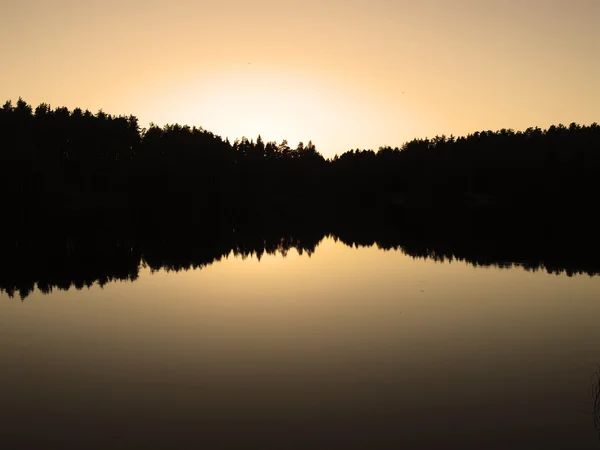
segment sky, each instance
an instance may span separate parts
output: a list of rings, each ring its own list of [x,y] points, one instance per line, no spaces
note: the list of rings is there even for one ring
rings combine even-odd
[[[261,136],[266,141],[287,139],[291,145],[311,140],[325,157],[349,150],[399,146],[412,139],[445,134],[458,136],[481,130],[515,129],[556,124],[600,122],[600,0],[323,0],[281,1],[116,0],[93,1],[69,0],[3,0],[0,4],[0,101],[22,99],[35,106],[44,101],[52,105],[138,116],[141,125],[175,123],[199,126],[230,139]]]

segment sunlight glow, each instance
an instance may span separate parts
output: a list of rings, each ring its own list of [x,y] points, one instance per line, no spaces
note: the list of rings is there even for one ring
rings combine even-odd
[[[365,136],[371,139],[393,125],[400,131],[406,132],[413,122],[411,115],[404,112],[405,107],[381,96],[371,96],[350,86],[342,79],[253,69],[249,63],[244,70],[231,70],[225,74],[219,73],[182,80],[175,86],[168,88],[153,100],[154,107],[148,105],[145,109],[158,125],[172,122],[173,117],[180,123],[202,127],[232,141],[244,137],[255,140],[259,134],[265,142],[287,140],[290,146],[296,146],[300,142],[306,143],[311,140],[325,156],[359,147],[366,148],[369,143]]]

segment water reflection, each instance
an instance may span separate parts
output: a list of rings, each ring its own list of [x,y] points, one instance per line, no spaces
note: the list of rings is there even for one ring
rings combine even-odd
[[[55,289],[84,288],[96,284],[102,286],[114,281],[135,281],[139,275],[140,268],[147,267],[154,271],[162,270],[175,271],[204,268],[231,255],[244,259],[253,256],[260,260],[265,255],[279,254],[285,257],[292,248],[300,254],[312,255],[323,238],[330,238],[352,247],[375,247],[382,250],[396,250],[415,258],[440,262],[462,261],[477,267],[520,267],[530,271],[544,270],[549,273],[573,275],[580,274],[594,276],[600,274],[600,264],[597,257],[599,245],[593,241],[578,242],[571,233],[558,236],[526,235],[505,232],[483,233],[468,229],[454,227],[432,228],[421,223],[412,227],[406,223],[390,225],[357,221],[320,227],[307,225],[277,228],[256,227],[238,228],[200,228],[185,232],[175,229],[153,230],[151,234],[118,232],[92,229],[65,232],[23,231],[4,235],[0,240],[0,292],[23,299],[30,295],[36,287],[43,293],[50,293]]]
[[[0,431],[12,448],[231,448],[449,448],[595,448],[598,444],[591,416],[580,411],[599,358],[600,277],[550,276],[522,268],[498,271],[494,266],[477,270],[453,257],[452,264],[440,263],[441,247],[412,238],[397,242],[397,251],[385,251],[397,230],[376,234],[347,227],[326,238],[324,232],[252,232],[241,230],[193,239],[184,234],[116,239],[98,234],[87,247],[72,234],[69,247],[60,239],[40,241],[50,255],[65,255],[51,261],[26,258],[43,252],[19,242],[24,262],[35,268],[53,269],[53,277],[79,269],[80,280],[103,280],[104,288],[56,290],[48,295],[33,291],[24,303],[0,297],[0,360],[0,403],[11,406],[0,412]],[[126,261],[122,273],[104,270],[116,261]],[[108,282],[112,272],[136,282]],[[67,266],[69,259],[90,262],[90,267]]]

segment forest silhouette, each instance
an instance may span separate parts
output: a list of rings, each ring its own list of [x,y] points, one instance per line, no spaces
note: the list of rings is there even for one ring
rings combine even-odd
[[[237,214],[297,216],[313,210],[344,211],[378,207],[456,208],[469,207],[581,210],[594,203],[599,193],[598,175],[600,170],[600,125],[559,125],[543,130],[538,127],[516,132],[509,129],[476,132],[465,137],[437,136],[431,139],[415,139],[398,148],[383,147],[378,150],[352,150],[326,160],[311,142],[291,148],[285,140],[280,143],[243,138],[232,143],[204,129],[175,124],[142,129],[134,116],[113,116],[100,110],[96,113],[41,104],[35,110],[20,98],[14,107],[8,100],[0,110],[1,160],[1,192],[12,204],[12,211],[42,209],[91,212],[102,210],[140,211],[146,209],[186,213],[198,218],[217,212],[211,219],[231,218]]]
[[[322,238],[330,235],[350,245],[377,245],[383,249],[398,248],[413,256],[440,259],[459,258],[477,265],[521,266],[555,272],[599,274],[596,209],[600,188],[600,126],[571,124],[515,131],[510,129],[476,132],[463,137],[445,136],[413,140],[397,148],[383,147],[377,151],[355,149],[326,160],[310,142],[292,147],[285,140],[280,143],[244,138],[231,142],[204,129],[176,124],[141,128],[137,118],[41,104],[34,109],[20,98],[14,105],[8,100],[0,110],[0,194],[5,210],[5,233],[0,237],[1,259],[0,290],[26,297],[36,285],[41,291],[137,278],[140,265],[177,270],[205,266],[232,253],[244,256],[287,251],[292,248],[311,253]]]

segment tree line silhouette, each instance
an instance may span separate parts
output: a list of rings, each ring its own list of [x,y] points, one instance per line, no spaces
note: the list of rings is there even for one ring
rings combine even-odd
[[[159,220],[200,221],[213,220],[232,224],[237,221],[293,217],[299,219],[311,214],[349,214],[366,209],[373,210],[423,208],[460,210],[464,208],[561,211],[554,219],[564,218],[564,211],[577,214],[587,211],[600,195],[600,126],[571,124],[515,131],[509,129],[477,132],[464,137],[438,136],[431,139],[415,139],[398,148],[383,147],[378,150],[352,150],[326,160],[311,142],[291,147],[285,140],[280,143],[243,138],[232,143],[202,128],[174,125],[141,127],[135,116],[113,116],[101,110],[94,114],[82,109],[53,108],[43,103],[34,109],[20,98],[14,106],[8,100],[0,110],[0,133],[3,143],[0,153],[0,192],[8,208],[17,215],[30,217],[40,211],[56,218],[89,215],[115,218],[117,227],[122,218],[142,215],[144,224]]]

